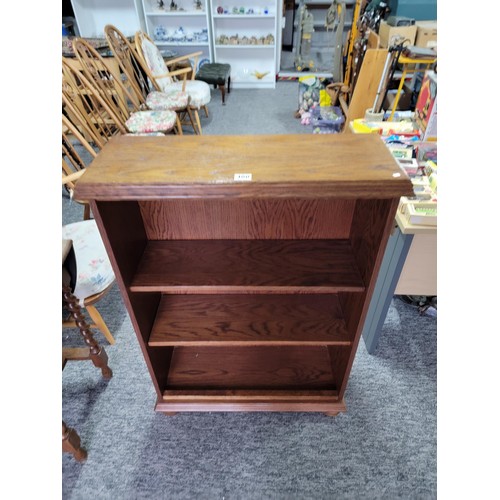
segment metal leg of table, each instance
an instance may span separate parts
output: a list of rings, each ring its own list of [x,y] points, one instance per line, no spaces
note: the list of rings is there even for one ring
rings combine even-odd
[[[413,234],[402,234],[399,228],[397,227],[389,239],[375,287],[374,292],[369,308],[362,335],[368,352],[372,355],[377,348],[383,326],[407,255],[413,239]]]

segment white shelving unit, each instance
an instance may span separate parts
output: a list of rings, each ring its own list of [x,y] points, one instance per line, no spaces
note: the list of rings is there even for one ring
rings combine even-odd
[[[277,0],[255,0],[243,7],[227,7],[221,0],[209,0],[211,4],[211,29],[213,36],[214,60],[221,63],[229,63],[231,67],[231,84],[233,88],[275,88],[278,69],[277,56],[278,39],[277,34]]]
[[[179,56],[199,51],[204,52],[199,61],[206,59],[213,61],[211,45],[210,14],[208,0],[201,0],[199,4],[201,8],[197,8],[196,3],[192,0],[175,0],[176,9],[172,10],[169,0],[164,0],[164,5],[160,9],[158,0],[142,0],[146,25],[146,32],[155,42],[165,56]]]
[[[87,38],[105,38],[104,31],[105,24],[113,24],[127,36],[133,36],[136,31],[145,29],[145,24],[141,0],[71,0],[76,22],[80,36]]]

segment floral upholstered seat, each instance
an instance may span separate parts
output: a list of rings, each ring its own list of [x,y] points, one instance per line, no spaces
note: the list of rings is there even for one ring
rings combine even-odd
[[[85,299],[102,292],[115,281],[115,276],[109,259],[96,224],[95,219],[91,219],[65,225],[62,229],[62,238],[66,240],[72,240],[76,261],[76,268],[77,272],[76,283],[73,293],[83,307]]]
[[[146,99],[146,104],[149,109],[154,110],[182,110],[186,108],[189,102],[189,95],[181,90],[182,91],[173,91],[163,92],[153,91],[149,93]]]
[[[125,123],[125,125],[130,132],[139,134],[157,132],[169,132],[176,124],[177,116],[175,111],[167,110],[149,110],[147,111],[141,111],[132,113]]]

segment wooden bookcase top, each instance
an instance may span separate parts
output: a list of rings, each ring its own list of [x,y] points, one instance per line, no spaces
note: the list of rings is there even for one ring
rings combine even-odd
[[[189,136],[146,137],[142,136],[116,136],[110,140],[80,179],[75,192],[76,199],[107,200],[189,198],[261,198],[284,197],[317,198],[326,197],[349,198],[391,198],[413,194],[411,182],[380,138],[374,135],[341,134],[337,135],[292,134],[288,135]],[[235,180],[236,174],[251,174],[251,180]]]

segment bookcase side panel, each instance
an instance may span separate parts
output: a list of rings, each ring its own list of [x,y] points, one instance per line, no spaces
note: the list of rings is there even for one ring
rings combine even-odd
[[[353,341],[352,348],[342,383],[339,387],[341,398],[343,396],[359,341],[380,266],[390,233],[394,225],[394,218],[400,198],[395,199],[358,200],[353,219],[350,238],[355,258],[365,285],[365,290],[361,292],[339,292],[339,298],[348,330]]]
[[[108,202],[100,201],[92,203],[92,209],[111,262],[125,304],[135,331],[158,396],[160,396],[165,385],[166,381],[165,365],[169,363],[173,349],[152,350],[147,344],[161,298],[161,293],[135,293],[128,291],[132,280],[147,243],[147,239],[141,214],[136,201],[118,201]]]

